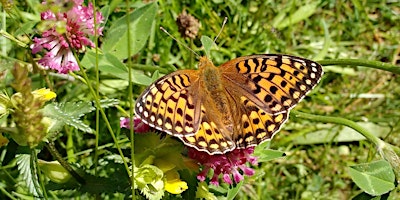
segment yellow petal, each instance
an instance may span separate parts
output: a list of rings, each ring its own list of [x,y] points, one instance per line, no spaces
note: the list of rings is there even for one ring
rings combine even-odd
[[[50,89],[42,88],[34,91],[32,91],[32,95],[33,94],[35,98],[38,98],[43,101],[48,101],[55,98],[57,96],[56,93],[52,92]]]
[[[180,180],[179,174],[178,172],[174,170],[170,170],[164,174],[165,180],[164,186],[166,191],[172,194],[179,194],[188,189],[187,183],[183,181]]]
[[[165,190],[170,193],[173,194],[179,194],[188,189],[187,183],[183,181],[179,180],[175,180],[171,182],[165,182]]]

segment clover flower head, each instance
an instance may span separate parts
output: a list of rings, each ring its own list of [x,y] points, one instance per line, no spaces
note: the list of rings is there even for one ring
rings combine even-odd
[[[133,121],[134,127],[134,132],[137,133],[144,133],[149,132],[150,128],[150,126],[143,122],[140,118],[136,117],[135,116]],[[121,117],[120,120],[120,126],[121,128],[125,128],[130,129],[130,122],[128,117]]]
[[[245,149],[236,149],[230,152],[224,154],[210,155],[206,152],[198,151],[193,148],[189,148],[188,154],[190,158],[197,160],[203,167],[203,169],[197,176],[197,180],[204,181],[211,168],[213,175],[209,183],[219,186],[219,178],[222,174],[222,180],[229,184],[238,183],[244,179],[244,175],[250,176],[254,175],[255,171],[251,168],[246,165],[247,162],[253,165],[257,165],[257,158],[251,155],[254,151],[254,147],[250,147]]]
[[[81,0],[67,1],[60,1],[54,0],[52,1],[46,1],[41,4],[49,9],[41,13],[41,18],[49,28],[42,33],[41,37],[35,37],[31,46],[32,52],[34,54],[41,52],[39,51],[45,50],[44,56],[37,62],[46,68],[52,69],[64,74],[73,71],[80,70],[76,59],[71,49],[73,49],[77,52],[83,51],[86,46],[94,47],[94,43],[88,38],[91,35],[102,35],[102,27],[95,28],[93,6],[90,2],[87,6],[82,5],[83,1]],[[96,23],[101,24],[103,21],[103,17],[100,12],[96,12]],[[50,9],[62,7],[66,4],[72,4],[72,6],[65,9]]]

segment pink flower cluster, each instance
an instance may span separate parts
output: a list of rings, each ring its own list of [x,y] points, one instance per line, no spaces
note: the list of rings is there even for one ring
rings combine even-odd
[[[188,153],[189,157],[196,160],[203,166],[203,170],[198,174],[197,179],[203,182],[211,168],[212,169],[213,175],[211,179],[210,183],[219,186],[219,175],[222,174],[222,178],[225,182],[229,184],[233,184],[232,177],[236,184],[244,179],[242,172],[244,175],[251,176],[256,172],[245,164],[248,162],[253,165],[257,165],[258,163],[256,157],[252,156],[252,154],[254,151],[254,147],[250,147],[245,149],[236,149],[232,151],[225,154],[217,155],[210,155],[206,152],[198,151],[194,148],[190,148]]]
[[[229,184],[238,183],[244,179],[243,175],[252,176],[256,171],[245,164],[249,163],[253,165],[258,165],[257,158],[258,157],[252,156],[254,151],[254,147],[250,147],[245,149],[236,149],[230,152],[224,154],[210,155],[208,153],[194,149],[195,148],[188,147],[188,156],[193,159],[197,161],[204,169],[197,175],[197,179],[201,181],[205,180],[209,172],[213,173],[210,183],[219,186],[219,178],[221,174],[223,181]],[[150,129],[149,125],[145,124],[140,118],[136,117],[134,119],[134,129],[135,133],[141,133],[148,132]],[[129,118],[120,118],[120,127],[129,129]]]
[[[137,133],[144,133],[150,131],[150,126],[144,123],[140,118],[136,117],[134,117],[134,122],[133,120],[134,128],[134,132]],[[129,118],[125,117],[121,117],[120,120],[120,126],[121,128],[125,128],[130,129],[130,123]]]
[[[33,40],[34,43],[31,47],[33,55],[44,49],[47,50],[43,58],[39,59],[39,63],[45,67],[56,70],[60,73],[67,73],[70,71],[74,71],[79,70],[79,67],[73,53],[70,48],[80,51],[86,46],[94,47],[94,43],[87,36],[96,34],[101,36],[103,27],[99,27],[95,30],[93,5],[89,2],[88,6],[82,6],[83,0],[74,0],[72,1],[51,1],[51,3],[44,2],[41,4],[48,6],[52,3],[61,7],[67,3],[73,3],[72,7],[68,10],[58,13],[54,13],[49,10],[41,13],[41,19],[45,21],[52,22],[46,24],[53,24],[49,29],[43,32],[41,38],[35,37]],[[96,12],[96,23],[99,24],[103,22],[103,17],[100,12]],[[60,31],[58,25],[63,24],[65,32]]]

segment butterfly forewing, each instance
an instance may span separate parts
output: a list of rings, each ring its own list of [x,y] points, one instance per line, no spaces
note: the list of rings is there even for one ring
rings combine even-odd
[[[255,55],[237,58],[227,62],[220,67],[224,75],[224,83],[229,90],[237,90],[248,98],[264,111],[271,114],[281,113],[289,110],[301,100],[319,81],[323,73],[322,68],[319,64],[313,61],[293,56],[268,54],[262,55]]]
[[[199,100],[195,91],[198,91],[198,71],[192,70],[181,70],[165,76],[155,82],[146,89],[136,101],[135,114],[151,126],[157,129],[173,135],[194,135],[198,130],[200,122],[200,112],[198,100]]]

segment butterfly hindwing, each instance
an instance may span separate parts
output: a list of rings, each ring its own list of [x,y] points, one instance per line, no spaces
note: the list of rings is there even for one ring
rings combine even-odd
[[[251,146],[255,146],[263,142],[271,139],[280,129],[283,124],[287,121],[288,117],[288,112],[284,112],[279,114],[272,115],[267,113],[263,110],[258,107],[252,102],[248,100],[245,96],[240,96],[240,104],[237,105],[240,115],[240,117],[235,123],[238,130],[234,131],[238,133],[233,136],[233,140],[235,141],[238,148],[246,148]]]
[[[195,135],[191,136],[186,136],[178,137],[187,145],[193,147],[200,151],[204,151],[210,154],[219,154],[227,152],[232,150],[236,148],[235,144],[232,137],[232,130],[228,127],[224,127],[220,121],[216,120],[210,112],[209,113],[203,105],[201,108],[202,112],[202,117],[199,130]]]
[[[135,114],[152,127],[165,132],[169,134],[178,136],[185,135],[192,135],[196,133],[199,127],[200,119],[200,108],[197,108],[199,104],[197,95],[194,91],[198,90],[198,72],[193,70],[182,70],[165,76],[159,79],[147,88],[136,101]]]
[[[293,56],[268,54],[262,55],[255,55],[237,58],[227,62],[220,67],[224,75],[225,84],[228,90],[235,90],[245,95],[260,108],[268,113],[273,114],[285,112],[289,110],[301,100],[319,81],[323,73],[322,68],[319,64],[313,61]]]

